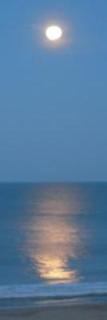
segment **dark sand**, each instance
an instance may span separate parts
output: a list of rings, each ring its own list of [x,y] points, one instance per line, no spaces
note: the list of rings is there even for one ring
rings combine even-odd
[[[30,320],[36,320],[34,319],[41,320],[45,320],[43,319],[50,320],[69,320],[67,319],[76,320],[107,320],[107,303],[101,303],[97,304],[79,305],[60,306],[42,307],[38,307],[34,309],[28,309],[9,311],[0,311],[0,320],[14,320],[12,319],[23,320],[27,319]]]

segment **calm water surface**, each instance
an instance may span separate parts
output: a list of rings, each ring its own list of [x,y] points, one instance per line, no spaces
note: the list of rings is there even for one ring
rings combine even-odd
[[[99,183],[88,184],[0,184],[0,285],[23,284],[58,283],[71,283],[96,282],[107,281],[107,184]]]

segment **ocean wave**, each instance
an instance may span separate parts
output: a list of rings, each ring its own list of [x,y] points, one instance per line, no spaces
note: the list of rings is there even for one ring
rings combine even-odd
[[[6,285],[0,286],[0,299],[10,299],[19,298],[17,299],[24,298],[33,298],[38,300],[47,299],[62,299],[79,297],[86,296],[107,295],[107,282],[101,283],[103,282],[95,283],[89,283],[69,284],[62,284],[58,285],[54,284],[44,284],[38,285],[34,284],[26,285]]]

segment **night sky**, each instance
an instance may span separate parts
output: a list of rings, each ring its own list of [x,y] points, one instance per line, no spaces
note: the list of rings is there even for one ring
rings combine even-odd
[[[107,180],[107,0],[44,0],[40,1],[32,0],[5,0],[0,2],[0,181],[94,181]],[[64,42],[53,48],[50,43],[46,43],[44,33],[46,24],[54,22],[64,27]]]

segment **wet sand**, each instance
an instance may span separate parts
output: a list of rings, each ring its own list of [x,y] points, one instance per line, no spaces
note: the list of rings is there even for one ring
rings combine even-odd
[[[41,320],[70,320],[68,319],[75,320],[107,320],[107,303],[98,303],[100,304],[77,305],[73,305],[69,306],[65,305],[63,306],[39,307],[31,309],[15,310],[14,311],[10,310],[6,310],[0,311],[0,320],[16,320],[14,319],[21,320],[26,320],[24,319],[31,320],[36,320],[34,319]]]

